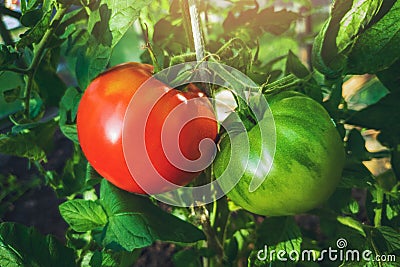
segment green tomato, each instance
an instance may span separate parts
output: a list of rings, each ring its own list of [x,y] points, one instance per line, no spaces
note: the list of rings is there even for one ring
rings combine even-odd
[[[269,153],[270,143],[268,138],[261,138],[260,128],[271,127],[265,118],[247,132],[243,132],[230,138],[224,138],[220,144],[220,150],[214,162],[214,174],[219,178],[231,161],[234,170],[228,170],[233,182],[237,177],[241,177],[233,189],[227,192],[232,185],[229,181],[225,180],[218,182],[231,200],[248,211],[261,215],[274,216],[291,215],[306,212],[324,203],[334,191],[341,177],[345,156],[343,143],[339,134],[326,110],[317,102],[302,94],[294,92],[284,92],[268,99],[275,123],[276,131],[276,149],[271,168],[261,166],[267,164],[262,156]],[[264,180],[256,190],[250,190],[252,179]],[[249,148],[241,147],[246,146],[246,142],[236,141],[248,134]],[[249,155],[240,152],[249,150]],[[231,144],[238,144],[231,148]],[[272,130],[267,128],[267,132]]]

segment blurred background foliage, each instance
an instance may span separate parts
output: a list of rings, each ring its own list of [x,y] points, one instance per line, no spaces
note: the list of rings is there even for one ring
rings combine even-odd
[[[149,248],[112,253],[102,247],[105,243],[97,229],[82,234],[69,227],[60,216],[58,205],[66,200],[84,199],[90,201],[98,201],[100,178],[86,161],[78,145],[75,123],[76,112],[80,97],[90,80],[106,68],[127,61],[156,62],[163,68],[182,62],[195,60],[193,43],[181,1],[175,0],[145,1],[118,1],[62,0],[0,1],[0,220],[17,222],[36,227],[43,234],[53,234],[73,248],[82,266],[99,266],[106,261],[129,265],[136,261],[138,266],[150,263],[181,266],[199,266],[199,257],[210,258],[213,252],[200,247],[156,242]],[[324,104],[334,119],[346,143],[346,149],[349,156],[341,185],[323,209],[291,218],[266,219],[251,215],[230,203],[218,203],[229,207],[228,238],[224,244],[230,264],[244,265],[249,255],[254,265],[260,264],[251,252],[268,241],[276,248],[285,248],[289,245],[317,250],[332,245],[340,237],[351,239],[352,246],[358,248],[370,248],[377,245],[375,252],[396,253],[400,250],[398,228],[400,220],[400,199],[398,191],[400,163],[398,125],[399,58],[397,54],[385,57],[385,61],[398,60],[389,67],[378,71],[361,69],[352,61],[373,68],[359,59],[346,62],[328,61],[323,52],[312,50],[317,36],[324,39],[329,51],[335,51],[328,42],[333,32],[324,30],[332,5],[330,0],[299,0],[295,1],[261,0],[199,0],[199,11],[205,38],[207,55],[242,71],[259,84],[275,90],[290,86],[305,93]],[[188,210],[163,207],[167,212],[196,225],[196,220]],[[55,18],[64,5],[69,5],[58,22],[60,27],[43,41]],[[339,60],[344,55],[357,59],[358,55],[344,49],[338,53],[327,56]],[[118,18],[114,10],[126,10],[129,16]],[[270,238],[270,229],[276,229],[277,240]],[[20,71],[34,66],[34,75]],[[383,1],[386,11],[395,1]],[[113,192],[116,196],[130,199],[122,192]],[[352,1],[336,1],[343,6]],[[26,89],[29,85],[31,93],[26,98]],[[313,54],[320,58],[313,61]]]

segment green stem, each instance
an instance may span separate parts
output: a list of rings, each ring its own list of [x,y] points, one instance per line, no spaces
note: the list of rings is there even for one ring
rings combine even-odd
[[[380,254],[379,250],[376,245],[372,237],[372,233],[369,233],[369,241],[372,246],[372,247],[374,251],[375,255],[379,255]],[[379,260],[377,263],[379,267],[383,266],[382,265],[382,264]]]
[[[383,158],[387,158],[391,156],[391,151],[389,150],[385,150],[381,151],[373,152],[368,152],[368,155],[370,159],[376,158],[378,159]]]
[[[204,33],[201,29],[200,24],[199,14],[197,9],[195,0],[182,0],[186,3],[181,4],[182,11],[184,15],[183,17],[185,21],[184,25],[190,25],[192,36],[188,36],[188,40],[189,39],[193,40],[195,53],[196,53],[196,59],[198,63],[199,61],[200,72],[199,72],[201,80],[206,81],[206,77],[204,74],[203,68],[206,68],[205,55],[206,51],[205,50],[204,37]],[[213,97],[213,93],[210,86],[208,82],[203,82],[203,92],[209,97]],[[187,31],[186,31],[188,35],[191,31]]]
[[[139,24],[141,28],[145,42],[145,48],[148,50],[150,58],[151,58],[152,64],[154,68],[154,73],[157,73],[162,70],[162,69],[156,57],[153,49],[150,42],[148,32],[148,27],[146,23],[143,23],[141,18],[139,15]]]
[[[0,71],[9,71],[21,74],[25,74],[24,75],[29,73],[30,72],[26,69],[18,68],[19,67],[6,66],[2,66],[1,68],[0,66]]]
[[[210,259],[209,264],[209,266],[223,266],[223,260],[224,254],[223,247],[219,240],[218,239],[214,229],[211,224],[211,223],[208,211],[205,205],[202,205],[194,208],[200,221],[200,223],[205,234],[207,239],[207,247],[211,250],[215,252],[216,256]]]
[[[205,52],[204,39],[202,35],[202,32],[200,28],[199,16],[196,5],[195,0],[188,0],[189,11],[191,27],[196,55],[197,61],[200,62],[204,60],[205,56]]]
[[[186,35],[186,38],[189,45],[191,51],[193,51],[195,49],[193,39],[192,28],[191,30],[190,16],[188,2],[187,0],[180,0],[180,7],[182,11],[183,17],[183,24]]]
[[[46,31],[43,37],[37,46],[34,55],[33,59],[28,69],[26,70],[27,74],[27,81],[25,95],[25,115],[29,120],[30,114],[30,106],[29,104],[31,96],[33,81],[35,75],[38,67],[40,64],[44,54],[45,54],[48,43],[58,27],[63,17],[67,11],[69,7],[69,5],[66,6],[60,5],[55,14],[51,22],[49,27]]]
[[[380,227],[381,225],[382,213],[382,209],[384,197],[384,194],[383,189],[378,186],[376,186],[377,191],[376,193],[377,203],[377,207],[378,208],[374,209],[375,214],[374,219],[374,226],[376,227]]]

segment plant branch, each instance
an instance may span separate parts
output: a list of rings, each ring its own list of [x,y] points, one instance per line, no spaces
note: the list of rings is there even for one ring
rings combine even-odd
[[[189,11],[189,16],[184,16],[184,19],[190,19],[186,23],[191,25],[191,31],[193,39],[197,62],[199,62],[200,72],[199,70],[200,77],[202,81],[206,81],[206,77],[204,69],[206,67],[205,56],[205,47],[203,35],[203,31],[201,30],[200,23],[199,15],[196,4],[195,0],[183,0],[188,2],[182,6],[184,14],[187,14],[187,10],[186,5]],[[208,83],[203,82],[204,86],[202,87],[204,92],[207,96],[212,97],[211,89]]]
[[[207,238],[207,247],[216,253],[216,264],[211,265],[214,266],[223,266],[223,262],[224,252],[223,247],[219,240],[218,239],[213,227],[212,227],[208,211],[205,205],[201,205],[194,208],[200,221],[200,223],[205,234]]]
[[[9,71],[21,74],[25,74],[24,75],[29,73],[30,72],[26,69],[10,66],[1,66],[0,69],[0,71]]]
[[[139,22],[143,35],[145,42],[145,47],[149,53],[152,63],[154,67],[154,73],[158,73],[162,69],[158,61],[151,44],[149,39],[148,28],[147,24],[142,22],[142,20],[139,16]]]
[[[374,210],[375,214],[374,219],[374,225],[375,227],[379,227],[381,226],[383,202],[384,198],[384,194],[383,189],[378,186],[376,186],[377,191],[376,194],[377,202],[377,206]]]
[[[190,19],[192,31],[195,50],[196,54],[196,58],[198,62],[200,62],[204,60],[205,56],[205,52],[204,41],[200,27],[199,16],[195,1],[196,0],[188,0]]]
[[[27,71],[27,81],[25,95],[25,114],[28,119],[30,115],[30,106],[29,104],[31,96],[33,81],[36,71],[40,64],[44,54],[45,54],[48,43],[58,27],[63,17],[67,11],[70,5],[63,6],[65,5],[60,5],[55,14],[51,22],[49,27],[46,31],[43,37],[37,46],[34,55],[33,59]]]
[[[180,0],[180,7],[182,11],[183,17],[183,24],[186,35],[186,38],[189,45],[191,51],[193,51],[195,49],[193,40],[193,36],[191,27],[191,23],[189,10],[188,1],[186,0]]]

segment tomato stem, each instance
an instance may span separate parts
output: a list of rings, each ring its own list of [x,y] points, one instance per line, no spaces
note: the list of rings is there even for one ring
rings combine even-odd
[[[195,207],[195,212],[196,212],[203,230],[206,236],[207,240],[207,247],[216,253],[215,257],[211,258],[210,261],[210,266],[223,266],[223,262],[224,252],[223,247],[219,240],[218,241],[217,235],[211,223],[209,212],[206,206],[205,205],[202,205]]]
[[[145,41],[145,47],[148,51],[152,62],[152,64],[154,67],[154,73],[157,73],[162,69],[161,66],[160,66],[149,39],[148,31],[148,27],[146,23],[142,23],[140,16],[139,18],[139,23],[143,33]]]
[[[9,71],[21,74],[28,74],[28,70],[26,69],[10,66],[1,66],[0,69],[0,71]]]
[[[196,58],[198,62],[200,62],[204,60],[205,56],[205,49],[203,36],[202,32],[200,28],[199,14],[196,5],[195,0],[188,0],[189,10],[190,19],[192,31],[193,38],[194,42],[194,46],[196,54]]]
[[[30,65],[26,71],[26,87],[24,101],[25,99],[25,114],[26,118],[30,119],[30,102],[33,83],[33,80],[37,70],[46,51],[48,43],[58,27],[63,17],[68,10],[70,5],[59,5],[56,12],[49,26],[41,40],[37,46],[35,50],[34,56]]]
[[[181,0],[180,3],[180,7],[182,11],[183,17],[183,25],[185,30],[187,42],[188,42],[191,51],[192,50],[193,51],[195,49],[193,40],[192,35],[193,37],[192,32],[190,16],[188,2],[187,0]]]
[[[205,63],[206,58],[205,53],[206,55],[204,40],[204,32],[201,30],[199,14],[196,4],[196,0],[183,0],[181,7],[184,15],[185,25],[191,25],[191,35],[193,36],[188,36],[188,40],[193,40],[194,44],[194,48],[197,62],[199,62],[199,71],[200,77],[203,82],[203,86],[202,87],[203,91],[207,96],[212,97],[213,93],[207,81],[207,77],[204,70],[207,68],[206,61]],[[188,35],[190,34],[190,31],[186,31]]]
[[[376,196],[377,206],[374,210],[375,214],[374,219],[374,225],[375,227],[379,227],[381,226],[382,212],[382,208],[384,197],[384,193],[383,189],[379,186],[376,186],[377,191],[376,192]]]

